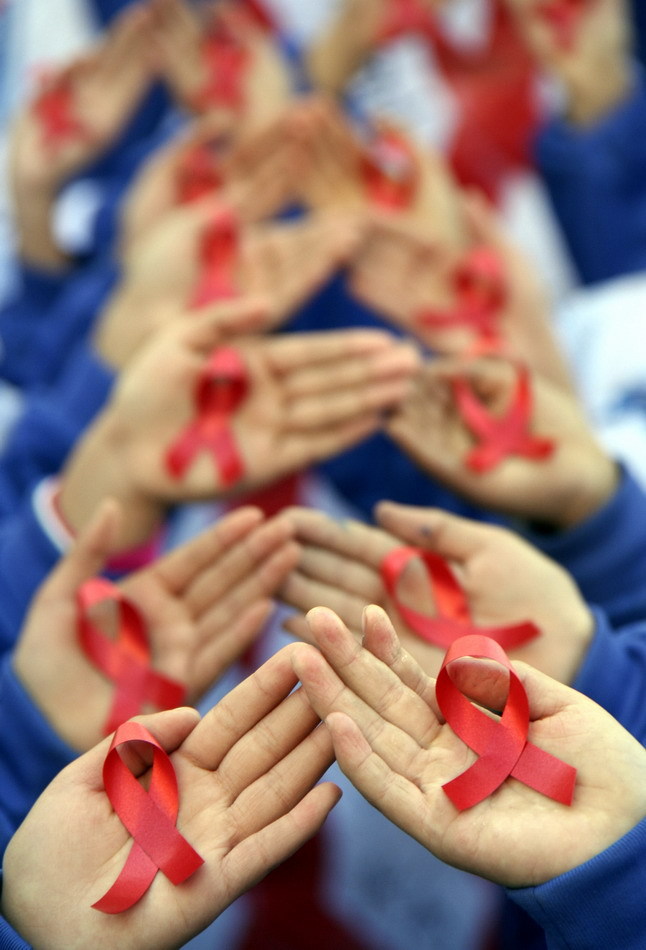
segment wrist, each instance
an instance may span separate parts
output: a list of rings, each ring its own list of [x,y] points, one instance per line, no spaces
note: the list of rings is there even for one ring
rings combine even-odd
[[[600,452],[597,461],[588,465],[587,476],[570,485],[560,496],[560,503],[551,520],[552,525],[559,530],[566,530],[574,528],[591,517],[608,502],[617,489],[620,477],[619,468],[614,461]]]
[[[112,497],[118,502],[122,514],[119,533],[115,546],[117,553],[146,543],[156,532],[164,518],[165,508],[163,504],[140,489],[130,470],[128,455],[127,437],[114,414],[108,408],[85,435],[69,460],[62,477],[58,504],[61,515],[73,533],[77,534],[88,522],[103,498]]]

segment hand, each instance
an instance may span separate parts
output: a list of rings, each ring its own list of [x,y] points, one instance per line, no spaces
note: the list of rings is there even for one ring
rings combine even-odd
[[[289,646],[223,699],[200,721],[195,710],[179,709],[140,719],[171,756],[180,791],[179,831],[206,862],[186,883],[175,887],[159,872],[145,897],[124,915],[100,914],[91,906],[117,878],[132,841],[104,792],[102,768],[110,740],[105,741],[66,768],[45,791],[11,841],[3,859],[2,915],[37,950],[80,950],[87,947],[118,946],[126,950],[173,950],[201,931],[231,903],[315,833],[341,794],[337,788],[327,783],[311,788],[332,761],[330,742],[301,691],[289,695],[297,681],[291,669]],[[134,753],[129,757],[135,773],[144,773],[149,763]]]
[[[121,14],[106,38],[96,50],[71,64],[60,76],[71,86],[74,114],[86,132],[83,136],[71,137],[49,149],[44,143],[41,122],[31,106],[24,111],[15,124],[10,145],[10,177],[15,200],[21,253],[26,260],[44,267],[61,267],[67,259],[56,245],[51,230],[51,214],[53,203],[60,188],[69,178],[88,165],[115,140],[128,121],[151,81],[152,74],[145,47],[149,18],[147,8],[138,6]]]
[[[335,454],[373,433],[380,425],[383,412],[404,400],[419,364],[416,350],[378,331],[358,330],[316,334],[293,334],[282,337],[236,339],[235,344],[248,371],[249,394],[232,420],[232,431],[246,472],[234,490],[247,491]],[[174,479],[165,468],[165,454],[195,414],[194,391],[208,357],[222,341],[221,323],[212,314],[202,318],[196,314],[194,320],[168,328],[143,349],[120,379],[110,401],[70,458],[63,476],[60,503],[65,518],[76,532],[86,523],[101,497],[114,496],[127,510],[119,550],[142,543],[160,521],[168,504],[219,497],[225,489],[210,452],[201,452],[181,479]]]
[[[576,125],[586,126],[593,124],[610,112],[628,96],[632,83],[630,15],[624,0],[590,0],[573,29],[571,41],[564,42],[542,12],[542,0],[506,0],[516,17],[522,32],[539,63],[563,82],[568,94],[568,118]]]
[[[151,39],[162,74],[178,102],[189,109],[221,116],[232,132],[247,131],[259,128],[280,113],[289,98],[290,90],[289,76],[278,50],[271,39],[255,26],[232,19],[226,4],[211,14],[211,24],[204,20],[181,0],[152,0],[153,28]],[[210,102],[202,98],[202,92],[208,85],[211,71],[204,44],[210,30],[216,29],[223,24],[234,46],[246,51],[248,62],[243,64],[241,107],[234,103]]]
[[[436,674],[443,658],[443,651],[419,637],[405,622],[388,593],[381,574],[381,563],[390,552],[402,546],[402,540],[393,533],[352,520],[336,521],[322,512],[304,508],[290,508],[283,513],[292,524],[301,553],[298,564],[285,580],[278,592],[279,598],[297,611],[284,621],[284,628],[296,637],[311,642],[311,631],[304,615],[315,606],[324,606],[334,610],[356,637],[361,638],[363,612],[368,604],[377,604],[383,607],[394,620],[398,634],[405,646],[427,672]],[[426,571],[421,561],[411,561],[401,579],[399,589],[404,602],[415,606],[417,610],[433,615],[435,607]]]
[[[561,567],[511,531],[504,528],[477,522],[435,509],[428,509],[381,502],[376,512],[379,525],[404,544],[435,552],[449,563],[467,597],[472,618],[478,626],[489,627],[512,625],[530,620],[540,629],[540,636],[512,653],[514,658],[529,663],[560,682],[569,683],[574,679],[591,641],[594,629],[594,619],[570,575]],[[398,630],[398,634],[407,649],[414,653]],[[398,614],[385,607],[391,617],[398,618]],[[406,599],[417,606],[410,592]],[[402,578],[402,587],[406,580],[406,572]],[[426,672],[435,673],[424,665]]]
[[[187,701],[194,703],[211,687],[258,635],[272,608],[271,595],[298,559],[298,550],[291,540],[290,524],[283,518],[263,523],[260,511],[243,507],[225,517],[202,534],[124,580],[120,585],[125,596],[138,608],[146,624],[154,670],[186,686]],[[78,639],[76,594],[81,585],[103,569],[118,528],[118,507],[107,502],[38,592],[17,643],[13,663],[20,681],[59,735],[74,748],[85,751],[101,739],[115,687],[88,659]]]
[[[360,300],[384,315],[436,352],[456,355],[468,350],[478,343],[478,336],[471,327],[458,326],[436,327],[425,325],[419,316],[427,310],[450,313],[458,301],[454,276],[467,255],[477,248],[488,248],[498,257],[504,278],[504,301],[496,315],[498,334],[508,356],[525,362],[534,369],[565,388],[572,388],[568,368],[550,326],[548,302],[529,262],[503,233],[485,199],[475,193],[457,196],[456,186],[441,188],[442,175],[434,179],[440,194],[427,221],[444,221],[444,229],[422,224],[419,218],[413,221],[388,218],[374,219],[364,242],[354,260],[351,275],[351,290]],[[459,204],[460,214],[448,213],[446,206]],[[462,225],[462,241],[457,239]]]
[[[466,811],[458,812],[440,787],[473,763],[475,756],[440,717],[433,683],[400,646],[387,616],[377,606],[366,609],[363,648],[331,611],[319,607],[308,616],[312,634],[323,655],[306,644],[294,647],[293,663],[314,708],[331,733],[337,759],[343,771],[372,804],[443,861],[508,887],[537,886],[583,863],[618,840],[646,816],[646,755],[640,744],[591,700],[521,663],[513,664],[528,694],[530,713],[529,741],[577,768],[574,802],[568,808],[509,778],[492,796]],[[501,709],[507,695],[508,677],[482,661],[462,660],[451,664],[451,678],[473,701],[492,709]]]
[[[428,363],[419,377],[415,392],[386,422],[387,432],[424,470],[476,504],[510,515],[564,529],[583,521],[604,504],[617,488],[617,469],[595,440],[578,404],[572,395],[537,376],[532,376],[533,409],[532,430],[556,442],[556,449],[550,458],[538,462],[518,456],[510,457],[489,472],[475,473],[465,465],[465,458],[473,443],[471,434],[456,408],[452,393],[452,379],[464,375],[490,411],[499,415],[508,406],[515,386],[516,371],[512,365],[498,360],[480,360],[467,363],[446,359]]]

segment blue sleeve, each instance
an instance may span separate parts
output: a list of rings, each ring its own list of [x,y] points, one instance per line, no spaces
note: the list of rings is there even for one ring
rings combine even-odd
[[[646,887],[646,820],[642,822],[608,849],[584,864],[538,887],[507,890],[508,895],[540,924],[545,931],[549,950],[598,950],[603,947],[619,950],[643,950],[646,931],[646,902],[643,897]]]
[[[572,530],[550,534],[526,531],[524,535],[538,548],[565,567],[574,578],[587,602],[599,605],[605,610],[613,627],[619,628],[646,618],[646,494],[628,472],[622,470],[620,484],[614,496],[595,514]]]
[[[61,770],[75,758],[77,753],[60,738],[26,692],[14,673],[9,656],[5,656],[0,666],[0,778],[2,823],[0,845],[0,855],[4,853],[10,839],[24,819],[38,797]]]
[[[603,612],[596,610],[595,615],[595,634],[572,687],[588,696],[605,709],[642,743],[646,743],[646,704],[643,699],[646,692],[646,621],[614,632]]]
[[[634,89],[630,97],[609,115],[591,127],[579,128],[561,120],[552,120],[539,134],[536,144],[536,160],[583,283],[592,283],[646,269],[646,100],[646,81],[640,69],[636,69]]]
[[[46,326],[50,311],[56,299],[62,292],[70,276],[69,272],[49,272],[23,266],[18,271],[18,285],[16,291],[0,310],[0,331],[2,363],[2,375],[9,383],[25,389],[38,380],[41,370],[34,356],[34,341],[46,332]]]
[[[56,385],[26,400],[23,411],[10,430],[0,460],[0,519],[12,513],[17,503],[44,477],[57,473],[80,435],[104,405],[114,380],[114,374],[99,359],[89,346],[82,342],[69,359],[64,373]]]
[[[30,945],[26,943],[8,923],[3,917],[0,917],[0,950],[31,950]]]
[[[0,528],[0,656],[12,650],[20,630],[33,595],[60,558],[60,550],[44,530],[34,508],[32,499],[28,497],[10,518],[5,519]]]
[[[16,301],[14,306],[0,315],[0,336],[3,344],[1,368],[3,376],[12,383],[28,390],[54,384],[66,367],[70,352],[87,336],[97,316],[118,280],[119,272],[118,266],[104,259],[84,269],[61,285],[57,294],[47,302],[44,291],[37,302],[33,293],[29,303]],[[31,284],[46,281],[43,276],[32,275]]]

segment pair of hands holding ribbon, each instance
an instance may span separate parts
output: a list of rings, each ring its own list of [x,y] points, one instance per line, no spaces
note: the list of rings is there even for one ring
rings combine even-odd
[[[237,318],[242,329],[263,313],[262,302],[240,301],[214,306],[212,311],[177,323],[154,337],[122,374],[108,404],[75,449],[64,471],[60,501],[63,514],[75,531],[85,524],[103,497],[115,497],[127,511],[117,549],[121,550],[144,542],[163,517],[169,504],[210,499],[259,487],[345,449],[378,430],[384,414],[405,399],[420,361],[414,348],[381,331],[357,330],[269,337],[235,337],[232,331]],[[234,347],[244,368],[246,396],[227,422],[244,473],[234,486],[224,482],[207,443],[181,478],[174,477],[165,462],[169,450],[201,413],[195,396],[210,355],[222,342]]]
[[[405,648],[431,677],[436,675],[445,650],[422,636],[408,622],[407,607],[432,618],[443,612],[421,558],[411,558],[393,584],[386,575],[385,560],[404,545],[439,556],[448,564],[465,596],[472,623],[481,628],[509,628],[531,620],[541,634],[513,651],[513,655],[563,682],[572,682],[593,636],[594,618],[567,572],[512,532],[500,527],[475,522],[435,509],[416,508],[384,502],[377,507],[378,528],[350,520],[338,522],[319,512],[294,507],[286,513],[292,522],[301,551],[300,561],[280,589],[280,598],[298,611],[285,621],[286,628],[297,637],[308,638],[311,630],[305,615],[317,605],[332,609],[358,638],[361,633],[364,608],[370,604],[379,604],[389,615]]]
[[[510,887],[538,885],[590,859],[623,836],[646,816],[646,756],[642,747],[597,705],[521,663],[516,669],[530,702],[529,741],[578,769],[573,803],[569,809],[510,778],[489,799],[458,813],[440,787],[468,767],[475,758],[438,714],[433,681],[400,646],[390,623],[379,607],[368,607],[363,620],[363,646],[332,612],[320,607],[308,616],[310,635],[320,650],[301,643],[284,648],[199,721],[196,712],[183,709],[144,717],[141,721],[170,756],[180,787],[178,830],[205,861],[187,882],[175,887],[159,872],[144,898],[124,916],[100,914],[91,907],[120,872],[132,840],[104,794],[101,770],[110,743],[108,739],[65,769],[40,798],[10,844],[4,860],[2,914],[37,949],[54,950],[116,942],[131,950],[176,948],[204,927],[241,893],[316,831],[338,798],[338,790],[328,783],[312,788],[335,754],[343,770],[371,802],[441,859]],[[465,695],[489,708],[501,708],[507,691],[507,674],[466,658],[452,663],[451,679]],[[151,762],[142,747],[124,751],[127,766],[138,776]],[[291,692],[300,677],[304,688]]]

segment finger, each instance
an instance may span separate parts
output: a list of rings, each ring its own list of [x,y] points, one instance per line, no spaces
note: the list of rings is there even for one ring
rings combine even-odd
[[[328,814],[341,797],[341,791],[331,783],[325,783],[317,786],[292,807],[287,813],[239,842],[225,860],[231,867],[230,877],[236,882],[240,881],[241,885],[237,890],[246,889],[266,874],[268,866],[274,866],[283,862],[319,830]]]
[[[309,396],[324,394],[328,396],[343,390],[353,393],[371,383],[383,381],[403,375],[407,376],[417,371],[420,365],[419,355],[416,347],[408,343],[393,345],[385,350],[365,355],[353,353],[345,355],[337,352],[327,361],[322,361],[318,364],[312,364],[311,355],[303,351],[303,367],[296,368],[284,376],[284,384],[289,398],[301,400]]]
[[[216,628],[212,636],[205,639],[203,648],[197,655],[193,680],[189,685],[191,702],[197,702],[246,651],[256,640],[263,630],[275,606],[270,599],[262,599],[254,602],[239,612],[225,628]]]
[[[400,405],[409,394],[411,389],[411,380],[407,375],[403,378],[387,379],[376,382],[368,382],[363,386],[324,393],[292,400],[287,407],[285,425],[289,429],[306,433],[312,429],[329,428],[374,413],[382,412]]]
[[[293,647],[289,645],[277,653],[251,675],[230,692],[211,710],[206,714],[183,748],[183,752],[201,768],[213,771],[218,769],[227,753],[235,748],[236,744],[251,732],[289,696],[297,682],[292,666],[290,652]],[[305,712],[305,723],[300,727],[301,739],[316,720]],[[297,707],[292,702],[291,707],[296,715]]]
[[[43,585],[42,594],[47,597],[60,598],[73,598],[81,585],[90,578],[101,572],[106,562],[114,552],[121,526],[121,509],[113,499],[106,499],[101,504],[86,526],[79,535],[70,551],[61,561]]]
[[[371,415],[366,417],[345,422],[340,421],[327,428],[312,431],[286,432],[282,438],[281,450],[282,472],[293,471],[313,463],[325,460],[364,440],[377,431],[382,421],[381,415]]]
[[[326,724],[331,736],[337,761],[341,769],[351,782],[370,803],[392,821],[414,837],[419,837],[420,819],[427,809],[424,794],[417,785],[415,774],[410,778],[392,769],[372,747],[370,741],[364,736],[360,727],[348,714],[334,711],[326,719]]]
[[[249,296],[230,301],[220,302],[200,308],[198,317],[207,319],[230,334],[243,334],[258,333],[268,328],[272,323],[271,302],[270,297],[254,296]]]
[[[200,633],[211,629],[213,637],[216,631],[220,632],[230,627],[247,607],[259,599],[264,600],[273,595],[288,574],[297,565],[300,554],[298,547],[292,544],[285,544],[264,562],[259,564],[252,575],[238,583],[223,595],[201,618],[199,626]],[[203,634],[207,639],[209,634]]]
[[[386,530],[412,544],[435,551],[444,557],[461,562],[468,560],[481,550],[497,529],[437,509],[421,508],[388,502],[380,502],[375,509],[375,514],[378,521]]]
[[[269,579],[255,573],[279,550],[284,548],[292,538],[293,530],[291,523],[280,516],[263,523],[257,522],[252,531],[231,539],[230,543],[222,546],[219,558],[206,566],[191,584],[186,593],[186,603],[194,617],[199,617],[223,601],[243,582],[250,581],[263,595],[270,592],[267,585]],[[286,555],[290,561],[300,553],[289,546]]]
[[[280,589],[280,597],[287,604],[300,610],[304,615],[316,606],[327,607],[335,612],[358,638],[361,632],[361,621],[363,610],[367,602],[364,598],[345,591],[314,578],[310,578],[298,571],[292,571]],[[307,630],[297,633],[309,642],[313,640],[308,626]]]
[[[319,722],[292,749],[285,752],[283,744],[266,756],[264,770],[257,769],[257,778],[242,784],[233,809],[235,813],[241,811],[246,814],[253,830],[262,828],[294,806],[331,765],[333,761],[332,740],[327,730]],[[250,757],[257,753],[257,745],[251,746],[247,749],[240,749],[246,771],[251,764]],[[302,697],[303,708],[312,712],[304,693]],[[283,730],[286,724],[282,723],[279,728]],[[222,767],[217,775],[222,776]],[[223,767],[229,765],[226,759]]]
[[[375,352],[392,346],[394,338],[385,331],[367,330],[351,330],[285,334],[269,341],[267,353],[272,368],[278,373],[282,374],[303,368],[307,366]]]
[[[437,730],[437,718],[417,695],[405,686],[394,672],[358,643],[337,616],[326,608],[316,608],[309,612],[307,619],[319,650],[338,678],[336,683],[327,673],[325,678],[321,678],[321,664],[316,660],[314,668],[318,670],[319,679],[312,682],[325,684],[325,689],[318,692],[318,699],[330,704],[329,708],[339,708],[339,687],[342,683],[349,691],[350,696],[361,701],[370,711],[368,719],[375,713],[386,722],[412,737],[415,745],[424,745]],[[294,652],[294,667],[297,672],[308,671],[299,664],[300,653]],[[385,743],[393,737],[374,719],[376,727],[383,730]],[[403,743],[402,753],[409,753],[413,746]],[[313,663],[311,652],[304,654],[306,663]],[[324,719],[323,706],[316,709]],[[307,688],[311,686],[311,682],[303,681]]]
[[[359,562],[374,570],[378,570],[383,559],[393,548],[393,538],[381,530],[351,519],[337,521],[322,512],[300,507],[293,507],[286,510],[285,515],[294,526],[297,539],[305,546],[329,550],[349,559]]]
[[[307,546],[302,551],[298,567],[299,572],[307,577],[324,583],[336,590],[343,591],[355,596],[366,604],[382,602],[385,596],[385,589],[379,572],[351,558],[347,558],[329,550]]]
[[[372,603],[365,608],[362,619],[363,631],[363,647],[393,671],[407,688],[416,693],[433,712],[439,721],[443,720],[435,697],[435,681],[402,646],[391,620],[383,609]],[[437,649],[437,665],[439,669],[444,652]]]
[[[404,731],[396,726],[348,686],[318,650],[307,644],[294,644],[293,661],[294,667],[309,701],[319,716],[325,720],[333,710],[345,712],[357,722],[375,750],[394,768],[407,769],[420,750],[419,743]]]
[[[188,600],[195,586],[199,581],[199,576],[233,546],[246,536],[263,521],[263,514],[260,509],[245,507],[231,512],[195,538],[177,548],[161,559],[154,566],[154,571],[162,580],[166,588],[173,593],[178,594],[191,584]]]

